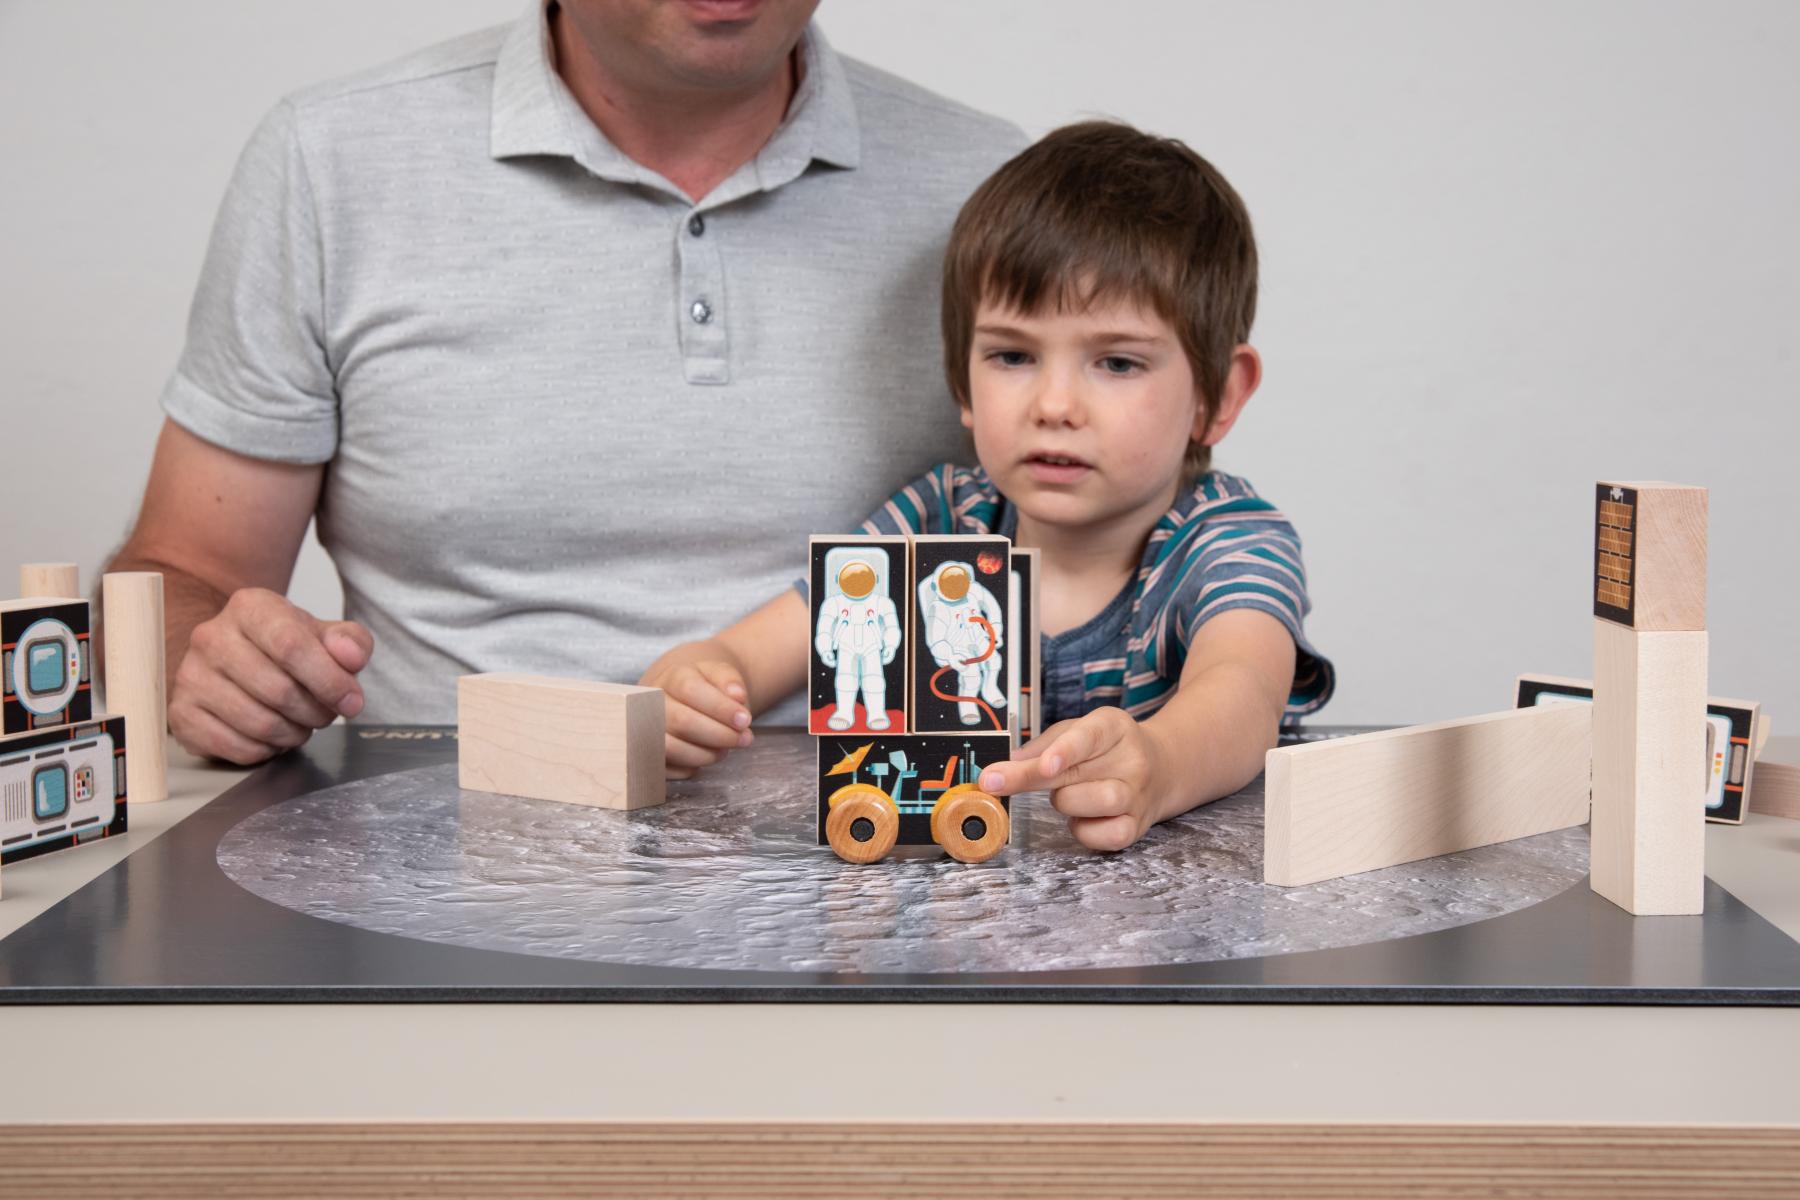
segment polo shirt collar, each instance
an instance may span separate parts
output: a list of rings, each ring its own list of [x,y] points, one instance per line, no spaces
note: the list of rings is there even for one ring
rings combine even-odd
[[[675,191],[664,177],[627,157],[592,123],[553,68],[546,0],[532,0],[527,12],[513,25],[502,45],[495,66],[491,115],[490,153],[496,160],[537,154],[572,158],[599,178]],[[852,94],[841,62],[815,22],[809,24],[801,43],[803,77],[783,122],[756,156],[715,189],[703,202],[710,207],[754,191],[773,189],[799,176],[814,160],[851,169],[860,163],[860,130]]]

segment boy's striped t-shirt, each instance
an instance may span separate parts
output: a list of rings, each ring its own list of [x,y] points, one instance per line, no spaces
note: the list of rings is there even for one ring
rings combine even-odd
[[[1323,707],[1334,689],[1334,667],[1304,638],[1303,621],[1310,608],[1299,536],[1284,516],[1241,478],[1211,470],[1158,521],[1147,539],[1136,574],[1107,608],[1080,627],[1042,639],[1044,725],[1113,704],[1140,718],[1155,712],[1175,693],[1192,633],[1214,615],[1243,607],[1278,618],[1292,636],[1299,653],[1283,723],[1291,724]],[[982,469],[943,464],[901,488],[861,525],[863,533],[982,534],[1016,535],[1017,511],[996,489]]]

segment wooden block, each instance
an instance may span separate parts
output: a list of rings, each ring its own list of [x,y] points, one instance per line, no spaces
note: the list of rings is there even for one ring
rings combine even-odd
[[[1761,814],[1800,820],[1800,766],[1780,762],[1758,761],[1756,768],[1754,782],[1749,794],[1749,810]]]
[[[1745,801],[1760,746],[1767,739],[1768,720],[1760,712],[1760,703],[1721,697],[1707,697],[1705,717],[1707,731],[1703,757],[1705,761],[1702,808],[1708,822],[1740,825],[1746,812]],[[1593,688],[1590,680],[1546,675],[1521,675],[1515,683],[1515,707],[1547,703],[1592,701]]]
[[[827,830],[832,798],[847,788],[879,790],[891,803],[897,818],[894,845],[935,845],[930,816],[938,801],[950,790],[977,783],[982,770],[1009,758],[1010,740],[1008,733],[973,732],[960,735],[890,735],[874,737],[834,733],[818,740],[818,845],[830,845]],[[997,797],[1002,811],[1011,812],[1008,798]]]
[[[20,569],[20,598],[49,598],[78,597],[80,593],[78,566],[72,563],[33,563],[22,565]]]
[[[86,601],[74,597],[48,598],[38,597],[0,603],[0,735],[90,720],[93,716],[92,658],[90,639],[90,607]]]
[[[1010,732],[1005,660],[1011,653],[1006,625],[1010,587],[1010,541],[1003,537],[965,535],[918,536],[911,540],[912,616],[910,620],[912,694],[909,710],[911,733]]]
[[[1624,483],[1602,482],[1596,486],[1594,614],[1642,632],[1705,630],[1708,494],[1705,488],[1654,482]]]
[[[1038,602],[1040,550],[1013,547],[1010,552],[1011,572],[1007,627],[1010,631],[1010,653],[1007,657],[1008,693],[1012,707],[1011,724],[1014,747],[1034,738],[1041,728],[1041,631]]]
[[[1596,892],[1636,915],[1690,915],[1702,912],[1704,881],[1704,819],[1694,803],[1697,761],[1706,761],[1707,634],[1703,631],[1638,632],[1605,619],[1595,620],[1595,680],[1591,884]]]
[[[615,809],[638,809],[664,801],[665,700],[661,689],[507,673],[462,676],[458,681],[459,787]]]
[[[813,734],[903,732],[908,728],[906,631],[908,627],[908,539],[902,536],[815,536],[809,540],[809,590],[811,603],[808,731]]]
[[[130,761],[129,793],[135,803],[157,802],[167,798],[166,732],[167,722],[163,575],[156,572],[114,572],[102,576],[102,625],[107,705],[111,711],[126,716],[137,739]]]
[[[1523,709],[1275,749],[1267,753],[1265,772],[1265,882],[1282,886],[1302,885],[1578,825],[1588,818],[1591,706],[1572,704]]]
[[[0,737],[0,862],[11,862],[127,831],[129,764],[126,741],[127,721],[120,715],[103,715],[89,721],[61,725]]]

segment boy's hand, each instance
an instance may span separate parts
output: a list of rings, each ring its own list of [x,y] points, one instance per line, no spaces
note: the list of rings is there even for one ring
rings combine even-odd
[[[1129,847],[1160,819],[1160,797],[1167,791],[1163,752],[1152,730],[1115,707],[1102,707],[1076,719],[1060,722],[1017,750],[1008,762],[987,767],[980,776],[980,788],[997,796],[1042,789],[1050,790],[1052,806],[1069,818],[1070,832],[1080,844],[1094,850],[1115,851]]]
[[[699,769],[717,763],[731,751],[752,744],[747,688],[738,667],[716,659],[654,666],[639,681],[644,686],[661,688],[665,694],[665,765],[667,778],[680,780],[692,777]]]

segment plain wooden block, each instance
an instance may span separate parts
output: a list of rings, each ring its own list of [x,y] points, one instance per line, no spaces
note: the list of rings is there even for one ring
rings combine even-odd
[[[1591,708],[1586,705],[1560,705],[1523,709],[1269,750],[1265,770],[1265,882],[1283,886],[1307,884],[1582,824],[1588,818]]]
[[[615,809],[638,809],[664,802],[665,698],[660,689],[582,680],[500,673],[463,676],[458,681],[459,787]]]
[[[1602,482],[1597,485],[1594,614],[1643,632],[1704,630],[1706,626],[1706,587],[1708,494],[1705,488],[1658,482]]]
[[[136,738],[127,761],[127,793],[132,803],[158,802],[167,799],[167,722],[163,575],[155,572],[114,572],[102,576],[102,630],[105,649],[104,670],[108,711],[125,716]]]
[[[76,597],[80,595],[78,566],[72,563],[31,563],[21,565],[19,597],[24,598],[53,598]]]
[[[1705,631],[1638,632],[1604,619],[1595,620],[1595,684],[1591,884],[1595,891],[1636,915],[1690,915],[1702,912],[1704,885],[1704,815],[1694,803],[1696,761],[1705,762],[1708,636]]]
[[[1749,797],[1749,807],[1752,812],[1792,819],[1800,820],[1800,766],[1779,762],[1759,761],[1756,765]]]

